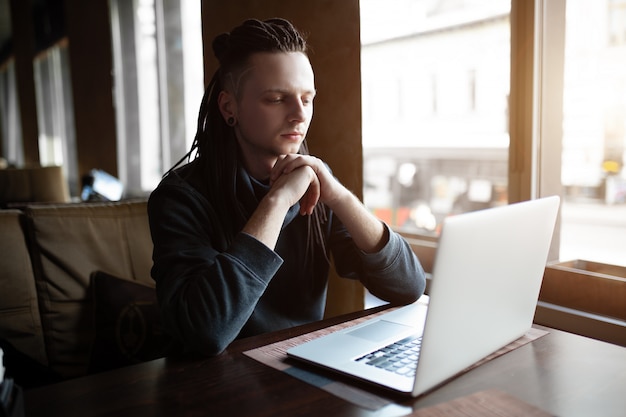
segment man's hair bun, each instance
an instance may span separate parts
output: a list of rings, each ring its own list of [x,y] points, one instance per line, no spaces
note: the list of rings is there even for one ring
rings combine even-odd
[[[212,45],[213,51],[216,58],[221,62],[227,53],[230,48],[230,39],[231,35],[228,33],[222,33],[214,38]]]

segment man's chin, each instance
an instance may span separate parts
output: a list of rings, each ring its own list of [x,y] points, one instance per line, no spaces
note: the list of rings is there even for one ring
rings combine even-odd
[[[299,153],[303,149],[301,144],[296,145],[294,144],[295,145],[283,147],[280,151],[280,154],[276,156],[282,156],[290,154],[295,154]]]

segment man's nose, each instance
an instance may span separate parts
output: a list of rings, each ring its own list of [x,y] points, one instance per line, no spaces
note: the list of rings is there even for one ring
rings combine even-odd
[[[306,120],[307,116],[307,114],[304,103],[303,104],[301,100],[293,100],[293,103],[290,110],[291,110],[290,115],[290,121],[297,121],[301,122]]]

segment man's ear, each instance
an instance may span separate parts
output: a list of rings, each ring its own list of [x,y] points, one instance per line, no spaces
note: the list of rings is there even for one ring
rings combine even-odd
[[[235,98],[232,93],[223,90],[219,93],[218,98],[218,106],[224,120],[227,121],[232,118],[236,120],[236,102]]]

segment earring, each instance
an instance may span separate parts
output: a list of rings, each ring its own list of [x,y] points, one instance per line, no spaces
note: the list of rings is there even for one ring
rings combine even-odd
[[[232,127],[233,126],[235,125],[235,121],[234,116],[233,118],[232,116],[227,119],[227,124]]]

